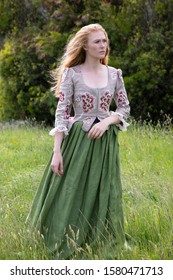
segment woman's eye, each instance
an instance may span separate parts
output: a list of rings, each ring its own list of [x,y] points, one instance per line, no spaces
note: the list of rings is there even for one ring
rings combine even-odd
[[[94,42],[97,44],[101,42],[101,40],[98,40]],[[105,39],[103,40],[102,41],[102,43],[106,43],[108,41]]]

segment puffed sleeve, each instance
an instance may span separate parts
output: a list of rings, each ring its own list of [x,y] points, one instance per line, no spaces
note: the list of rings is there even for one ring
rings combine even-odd
[[[116,126],[118,126],[120,130],[126,130],[129,124],[126,121],[130,114],[130,108],[128,99],[125,87],[121,69],[117,69],[117,81],[115,90],[114,95],[114,99],[117,107],[115,112],[111,112],[112,115],[118,115],[120,118],[121,123]]]
[[[55,114],[55,128],[52,129],[49,133],[49,135],[54,136],[56,132],[64,132],[65,135],[68,135],[68,126],[70,115],[72,105],[73,89],[73,69],[71,68],[65,68],[63,71],[59,94],[59,99],[57,107]]]

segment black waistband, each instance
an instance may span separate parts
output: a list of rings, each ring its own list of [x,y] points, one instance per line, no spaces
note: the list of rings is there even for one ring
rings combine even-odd
[[[94,123],[97,123],[101,121],[96,117],[94,121]]]

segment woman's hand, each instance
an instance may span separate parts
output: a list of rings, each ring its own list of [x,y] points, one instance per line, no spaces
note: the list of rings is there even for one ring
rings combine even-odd
[[[92,128],[90,130],[88,134],[88,138],[91,139],[97,139],[101,138],[103,134],[104,134],[107,129],[108,131],[109,126],[109,122],[105,119],[103,120],[98,123],[94,124]]]
[[[93,126],[90,130],[88,134],[89,139],[98,139],[102,137],[102,136],[109,127],[109,125],[116,124],[120,123],[120,119],[118,115],[114,115],[110,116],[102,120],[98,123],[94,124]]]
[[[60,151],[56,152],[55,150],[54,152],[51,163],[52,168],[53,172],[59,176],[61,176],[63,173],[63,158]]]

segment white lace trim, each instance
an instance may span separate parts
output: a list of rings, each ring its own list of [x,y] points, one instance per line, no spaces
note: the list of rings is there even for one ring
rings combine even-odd
[[[64,135],[67,136],[68,134],[68,129],[64,126],[58,126],[54,128],[49,132],[50,137],[51,136],[55,136],[56,132],[64,132]]]
[[[118,115],[120,119],[121,123],[120,124],[116,124],[116,125],[120,130],[125,131],[126,131],[128,126],[129,126],[129,122],[128,124],[123,117],[123,115],[119,113],[111,111],[110,110],[110,115]]]

